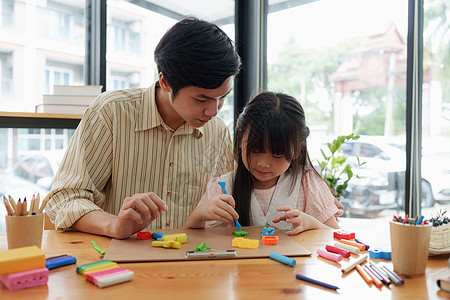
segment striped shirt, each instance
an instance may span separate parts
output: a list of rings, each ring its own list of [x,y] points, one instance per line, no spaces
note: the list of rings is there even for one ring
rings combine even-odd
[[[314,217],[323,223],[339,211],[335,203],[335,199],[325,181],[315,172],[308,167],[306,167],[302,174],[301,179],[297,177],[297,180],[301,180],[300,189],[298,196],[296,207],[293,207]],[[273,187],[265,190],[258,189],[254,189],[253,192],[265,216],[266,215],[276,186]],[[217,184],[219,177],[211,179],[206,188],[206,192],[202,197],[199,205],[209,200],[218,195],[222,194],[222,190],[219,184]],[[219,221],[207,221],[204,227],[216,227],[225,226],[225,224]],[[233,187],[229,187],[230,191]]]
[[[55,224],[56,228],[66,229],[71,227],[78,219],[90,211],[102,210],[118,216],[124,199],[138,193],[154,192],[168,205],[168,211],[161,214],[147,229],[180,228],[200,199],[209,180],[214,177],[229,172],[233,167],[232,146],[230,134],[223,121],[216,116],[201,128],[194,128],[185,123],[174,131],[165,124],[157,109],[155,98],[157,83],[147,88],[138,88],[106,92],[97,97],[86,111],[71,140],[52,187],[51,198],[46,207],[46,212]]]

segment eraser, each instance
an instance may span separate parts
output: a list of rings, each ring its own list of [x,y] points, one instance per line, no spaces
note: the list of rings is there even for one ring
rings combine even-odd
[[[342,256],[338,254],[336,254],[320,249],[318,249],[317,252],[318,255],[326,259],[331,260],[337,262],[338,262],[342,260]]]
[[[104,268],[93,270],[84,271],[82,275],[85,278],[94,274],[97,273],[103,272],[117,268],[118,268],[118,265],[112,265],[114,266],[109,266]]]
[[[348,240],[355,239],[355,233],[350,232],[343,230],[338,230],[333,233],[334,238],[339,239],[346,239]]]
[[[12,291],[46,284],[48,280],[49,275],[49,271],[46,267],[40,268],[19,272],[12,273],[5,275],[0,275],[0,280],[8,289]]]
[[[270,258],[285,264],[290,266],[293,267],[296,265],[296,261],[293,259],[283,255],[279,254],[275,252],[271,252],[269,256]]]
[[[103,260],[101,261],[94,262],[92,263],[86,264],[79,266],[76,268],[76,272],[81,275],[86,271],[88,271],[100,269],[112,266],[116,266],[117,264],[118,263],[107,260]]]
[[[100,278],[105,276],[109,276],[120,273],[129,271],[130,270],[121,267],[115,266],[117,267],[108,268],[96,271],[97,272],[87,272],[85,273],[90,273],[85,276],[85,274],[82,276],[84,277],[89,281],[95,284],[95,278]]]
[[[66,255],[67,256],[64,256],[53,258],[46,259],[46,266],[49,270],[52,269],[68,265],[75,264],[77,261],[75,257]]]
[[[134,272],[133,271],[129,271],[127,272],[114,275],[97,279],[96,286],[100,288],[102,288],[118,284],[132,280],[134,276]]]
[[[25,247],[17,248],[0,252],[0,275],[19,272],[24,271],[41,268],[45,268],[45,253],[40,249],[36,246]]]
[[[384,259],[391,260],[391,251],[384,250],[379,248],[374,248],[376,249],[370,249],[369,252],[371,258],[374,259]]]

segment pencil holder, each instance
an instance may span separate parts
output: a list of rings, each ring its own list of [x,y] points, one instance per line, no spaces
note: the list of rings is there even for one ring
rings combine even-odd
[[[44,215],[41,212],[40,214],[21,216],[13,216],[9,215],[5,216],[6,220],[6,229],[8,245],[8,249],[11,249],[35,245],[40,248],[42,240]]]
[[[429,245],[432,227],[431,223],[423,225],[404,224],[399,222],[390,221],[391,256],[394,269],[397,272],[406,275],[421,275],[425,273],[427,263],[428,259]]]

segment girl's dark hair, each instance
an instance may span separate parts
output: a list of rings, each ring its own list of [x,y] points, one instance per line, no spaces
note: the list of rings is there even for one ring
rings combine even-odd
[[[163,74],[171,88],[174,97],[180,89],[189,86],[194,86],[207,89],[213,89],[217,88],[229,77],[233,75],[237,75],[241,67],[241,61],[240,57],[236,51],[233,41],[217,25],[192,17],[186,17],[178,22],[166,32],[156,47],[154,53],[154,58],[158,71]]]
[[[309,129],[306,125],[304,110],[298,101],[291,96],[282,93],[262,92],[252,99],[246,106],[238,118],[235,130],[234,155],[238,163],[234,180],[232,193],[236,203],[236,210],[240,217],[240,223],[249,227],[251,218],[250,213],[251,197],[251,193],[253,189],[253,177],[243,164],[241,147],[244,134],[248,131],[247,149],[247,160],[250,161],[250,155],[252,152],[269,153],[276,155],[284,155],[287,160],[291,162],[288,170],[292,175],[291,193],[294,187],[299,171],[304,169],[307,163],[311,165],[307,152],[307,147],[306,140],[309,135]]]

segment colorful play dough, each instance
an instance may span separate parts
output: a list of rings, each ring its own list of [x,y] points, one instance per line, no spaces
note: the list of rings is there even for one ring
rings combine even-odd
[[[232,246],[234,247],[251,249],[255,249],[259,247],[259,240],[242,238],[243,237],[237,237],[232,240]]]
[[[247,236],[248,234],[248,232],[244,231],[240,230],[242,231],[234,231],[231,233],[235,236],[239,237],[243,236]]]

